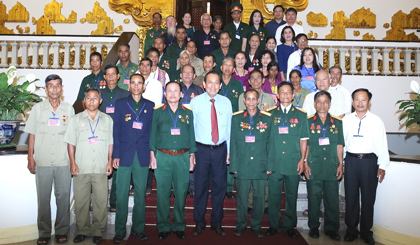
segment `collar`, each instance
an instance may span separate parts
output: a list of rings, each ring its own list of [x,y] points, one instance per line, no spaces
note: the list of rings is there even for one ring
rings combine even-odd
[[[98,118],[99,117],[101,116],[99,115],[100,113],[99,109],[98,109],[94,119],[92,120],[87,111],[87,109],[86,109],[82,112],[81,116],[82,118],[86,118],[91,121],[96,122]]]
[[[290,111],[292,104],[290,104],[290,105],[286,107],[286,113],[288,113]],[[282,112],[284,111],[285,107],[281,104],[280,105]]]
[[[42,110],[54,111],[53,110],[53,108],[50,102],[48,96],[47,99],[40,103],[42,103]],[[60,102],[59,106],[58,106],[56,111],[60,110],[62,106],[63,102],[60,98]]]

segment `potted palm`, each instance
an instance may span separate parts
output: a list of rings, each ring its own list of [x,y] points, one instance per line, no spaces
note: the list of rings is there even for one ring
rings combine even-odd
[[[399,104],[399,109],[403,111],[399,119],[401,123],[405,118],[406,127],[408,127],[414,124],[416,124],[420,126],[420,86],[418,82],[413,80],[412,80],[410,84],[410,88],[411,88],[413,92],[408,93],[413,96],[414,96],[414,99],[406,100],[400,100],[395,104]]]
[[[24,118],[24,114],[27,110],[31,109],[34,104],[42,100],[38,95],[33,93],[39,88],[34,83],[40,79],[37,79],[34,74],[28,74],[23,80],[23,76],[16,78],[17,68],[11,65],[7,71],[0,73],[0,147],[9,147],[14,145],[11,142],[16,133],[22,118]],[[22,79],[22,82],[18,81]]]

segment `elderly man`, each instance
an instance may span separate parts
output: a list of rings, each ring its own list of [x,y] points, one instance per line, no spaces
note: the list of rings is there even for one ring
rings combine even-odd
[[[181,78],[180,75],[182,71],[182,69],[185,65],[189,65],[190,63],[190,52],[189,54],[188,50],[184,50],[179,53],[179,58],[177,64],[177,68],[179,65],[179,68],[171,74],[171,81],[181,82]]]
[[[359,224],[359,213],[361,213],[360,224],[360,237],[368,244],[374,244],[373,233],[371,229],[373,225],[373,215],[377,184],[382,182],[385,176],[385,171],[389,163],[389,156],[387,142],[386,131],[382,120],[377,116],[368,110],[372,98],[372,94],[368,89],[361,88],[356,90],[352,93],[353,105],[355,111],[344,118],[343,122],[344,138],[346,146],[345,169],[345,185],[346,205],[345,220],[347,227],[347,231],[344,240],[350,242],[357,238],[359,231],[357,228]]]
[[[196,75],[196,76],[200,76],[204,73],[203,60],[199,58],[196,56],[195,55],[197,51],[196,44],[194,41],[188,41],[186,46],[185,48],[189,53],[190,62],[189,64],[194,67]],[[181,67],[178,61],[177,65],[177,69],[179,69]]]
[[[117,244],[123,242],[126,234],[126,228],[128,209],[128,194],[130,183],[130,178],[132,174],[135,188],[132,221],[131,234],[140,240],[147,240],[148,238],[144,232],[145,220],[145,197],[147,177],[149,172],[150,156],[149,143],[153,114],[154,103],[141,96],[146,88],[144,76],[137,74],[133,74],[130,79],[129,89],[132,95],[119,100],[116,103],[113,128],[114,134],[113,167],[118,170],[117,183],[117,207],[115,223],[115,235],[112,241]]]
[[[203,86],[202,84],[204,80],[205,75],[209,72],[213,70],[216,65],[216,60],[213,54],[208,54],[204,56],[203,63],[204,73],[200,76],[198,76],[194,79],[193,83],[202,87]]]
[[[166,44],[165,46],[164,39],[162,37],[158,37],[154,39],[153,43],[153,47],[157,49],[159,52],[159,66],[161,66],[162,57],[163,57],[165,49],[166,49]]]
[[[331,95],[325,91],[320,91],[315,94],[314,101],[316,114],[308,117],[308,123],[310,132],[310,136],[306,153],[307,162],[305,162],[305,175],[307,179],[308,203],[308,225],[310,229],[309,236],[313,238],[319,238],[319,229],[320,223],[319,219],[321,198],[324,200],[325,208],[324,228],[325,234],[333,240],[339,241],[341,238],[337,233],[340,227],[339,214],[339,188],[338,181],[343,177],[343,152],[344,140],[343,136],[342,123],[340,118],[329,114],[328,111],[331,105]]]
[[[194,170],[195,162],[195,153],[197,150],[195,139],[193,114],[191,110],[184,106],[179,102],[182,94],[181,84],[174,82],[169,82],[166,86],[165,93],[166,103],[155,108],[153,119],[150,141],[151,168],[155,170],[157,186],[157,224],[156,226],[159,231],[158,240],[165,240],[172,230],[179,239],[186,239],[185,230],[186,225],[184,215],[185,203],[188,186],[188,178],[189,172]],[[170,198],[172,187],[174,192],[175,200],[172,217],[173,225],[170,221]]]
[[[267,161],[268,146],[270,118],[271,114],[258,110],[259,100],[259,94],[257,90],[251,89],[246,91],[243,100],[246,106],[246,110],[235,113],[232,120],[231,139],[231,163],[230,170],[235,174],[237,183],[237,220],[234,235],[241,236],[244,232],[247,226],[247,208],[248,194],[252,186],[253,189],[254,211],[250,220],[251,224],[251,230],[256,237],[263,237],[263,233],[261,229],[261,224],[264,213],[264,196],[267,179],[266,169]]]
[[[286,231],[289,236],[293,238],[298,237],[295,229],[297,222],[296,210],[298,187],[300,179],[300,174],[303,174],[307,143],[309,136],[308,122],[306,112],[292,105],[293,95],[293,86],[287,82],[283,82],[278,85],[278,95],[280,102],[280,106],[270,111],[272,115],[270,134],[270,141],[269,145],[267,170],[269,175],[269,195],[268,212],[270,227],[266,232],[267,235],[273,235],[278,231]],[[282,227],[280,221],[281,217],[280,208],[283,183],[286,197],[286,208]]]
[[[278,44],[282,43],[281,42],[281,33],[284,27],[287,26],[291,26],[293,29],[295,33],[295,35],[297,35],[301,33],[304,33],[304,30],[302,26],[297,24],[296,22],[297,18],[297,10],[294,8],[288,8],[285,13],[285,15],[286,23],[278,27],[276,31],[275,37]]]
[[[211,29],[212,19],[210,15],[206,13],[204,13],[201,17],[201,21],[202,29],[195,32],[194,35],[193,39],[196,43],[198,52],[197,51],[199,59],[203,59],[206,54],[210,53],[214,50],[216,50],[219,46],[218,37],[218,33],[215,31]]]
[[[161,104],[162,103],[163,95],[163,89],[161,83],[157,80],[150,76],[151,72],[151,68],[153,63],[149,58],[143,58],[140,63],[139,67],[139,71],[145,80],[145,90],[142,96],[146,99],[147,99],[153,102],[156,106]]]
[[[307,95],[302,108],[310,115],[315,114],[316,111],[314,105],[314,100],[315,94],[319,91],[326,91],[330,92],[330,80],[328,72],[324,70],[319,70],[315,75],[315,84],[318,90]],[[331,102],[331,106],[329,110],[329,114],[343,118],[348,111],[348,110],[345,106],[345,100],[344,96],[341,91],[333,90],[331,94],[332,99]]]
[[[215,71],[220,71],[220,68],[225,58],[229,57],[234,58],[234,52],[230,49],[231,39],[229,32],[223,31],[221,31],[219,35],[220,35],[219,44],[220,42],[220,48],[217,49],[212,52],[216,59],[216,64]]]
[[[241,21],[242,14],[243,8],[242,4],[238,3],[232,3],[230,7],[232,19],[234,21],[228,24],[224,27],[225,31],[229,32],[232,39],[231,43],[231,47],[234,53],[241,51],[242,44],[243,40],[241,39],[245,38],[250,29],[248,25]]]
[[[299,49],[293,52],[289,57],[287,63],[287,74],[286,78],[289,78],[291,72],[295,66],[300,65],[301,56],[302,50],[308,47],[308,37],[303,33],[299,33],[301,34],[297,34],[296,39],[297,46]],[[315,53],[315,57],[318,62],[318,57]]]
[[[68,119],[74,115],[74,110],[72,106],[60,99],[63,87],[62,80],[58,75],[53,74],[46,77],[45,82],[45,89],[48,99],[33,106],[33,107],[23,132],[29,133],[28,150],[28,168],[31,173],[35,175],[38,205],[38,218],[37,222],[39,237],[36,244],[48,244],[50,239],[52,230],[51,225],[51,207],[50,203],[52,187],[54,186],[54,192],[57,207],[55,223],[55,233],[56,243],[61,244],[67,242],[67,235],[70,225],[70,195],[71,175],[69,171],[70,164],[67,152],[67,144],[63,142],[64,133],[68,125]]]
[[[167,32],[165,33],[161,36],[163,38],[165,46],[167,47],[171,46],[174,42],[176,42],[175,38],[175,34],[177,25],[177,22],[174,16],[170,15],[166,17],[166,22]]]
[[[340,66],[332,66],[329,70],[331,81],[329,92],[332,94],[336,91],[340,91],[344,96],[344,100],[345,104],[344,106],[348,111],[345,113],[351,113],[352,106],[352,102],[351,95],[347,88],[343,87],[340,83],[341,83],[342,75],[342,70]]]
[[[271,94],[265,92],[261,89],[263,81],[263,75],[262,71],[258,70],[253,70],[249,75],[249,83],[253,89],[257,91],[259,95],[259,99],[258,97],[259,102],[257,106],[259,110],[263,111],[267,111],[268,110],[276,105],[276,103],[271,95]],[[239,95],[239,111],[245,110],[246,108],[246,104],[240,102],[244,101],[244,94]]]
[[[194,221],[197,223],[192,235],[196,236],[201,235],[207,224],[205,219],[209,190],[209,184],[211,184],[211,201],[212,205],[211,224],[211,229],[221,236],[226,236],[226,232],[222,229],[223,208],[223,204],[226,188],[227,164],[229,164],[229,152],[232,109],[230,100],[225,97],[218,94],[222,86],[218,73],[213,70],[206,74],[205,81],[203,82],[206,92],[194,98],[190,104],[193,109],[195,136],[198,149],[196,156],[196,164],[194,172],[195,184],[194,211]]]
[[[118,52],[119,62],[117,65],[120,74],[121,74],[118,82],[118,86],[123,89],[128,90],[128,88],[130,80],[130,76],[135,73],[138,69],[138,65],[132,62],[131,63],[130,56],[131,56],[130,45],[127,43],[120,43],[118,46]]]
[[[86,110],[69,119],[68,126],[63,141],[68,144],[68,152],[70,160],[70,170],[73,177],[76,223],[78,229],[78,233],[73,240],[74,244],[82,242],[89,236],[93,236],[93,242],[97,244],[102,242],[102,233],[106,230],[107,222],[108,176],[112,174],[113,126],[112,118],[99,110],[99,107],[102,102],[100,91],[95,88],[91,88],[86,93],[84,101]],[[89,209],[91,203],[93,216],[91,225],[90,221]]]
[[[155,38],[159,37],[168,32],[163,28],[161,26],[162,20],[162,16],[160,13],[156,12],[153,15],[153,27],[146,32],[146,36],[144,44],[144,50],[147,50],[152,47],[153,41]]]
[[[92,73],[84,78],[80,86],[79,91],[77,98],[79,100],[84,100],[85,93],[88,89],[93,88],[104,88],[105,84],[103,74],[101,70],[102,60],[102,56],[99,52],[94,52],[90,54],[90,67],[92,71]]]
[[[275,5],[273,9],[274,19],[268,22],[265,26],[268,30],[271,36],[275,37],[277,29],[281,26],[287,23],[283,20],[284,14],[284,7],[281,5]]]

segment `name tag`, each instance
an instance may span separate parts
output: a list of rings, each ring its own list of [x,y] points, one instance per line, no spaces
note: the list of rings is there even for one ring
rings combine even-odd
[[[235,37],[237,39],[241,39],[240,35],[238,34],[236,34]]]
[[[204,45],[210,45],[210,40],[204,40]]]
[[[279,126],[278,128],[279,134],[288,134],[288,126]]]
[[[89,137],[88,139],[89,145],[99,144],[97,143],[99,143],[98,136],[92,136],[94,137]]]
[[[306,76],[306,80],[314,80],[314,77],[312,76]]]
[[[111,106],[107,106],[109,107],[106,107],[106,113],[114,113],[115,107]]]
[[[254,67],[252,66],[248,68],[249,73],[250,72],[254,70]]]
[[[243,89],[245,92],[246,90],[246,86],[244,84]]]
[[[124,84],[128,84],[126,85],[130,84],[130,80],[128,79],[124,79]]]
[[[59,118],[49,118],[48,125],[49,126],[60,126],[60,123]]]
[[[245,138],[245,142],[248,143],[255,143],[255,135],[246,135]]]
[[[330,145],[329,137],[321,137],[323,138],[319,138],[319,145]]]
[[[191,40],[189,36],[187,39],[189,42]]]
[[[141,130],[143,125],[144,124],[140,121],[133,121],[133,127],[134,129],[138,129]]]
[[[171,135],[181,135],[181,129],[179,128],[171,128]]]
[[[364,139],[363,135],[353,135],[353,142],[356,144],[362,144],[364,143]]]

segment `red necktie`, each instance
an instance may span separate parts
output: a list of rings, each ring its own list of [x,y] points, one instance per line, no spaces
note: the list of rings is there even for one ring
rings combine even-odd
[[[212,142],[216,145],[219,140],[219,133],[218,128],[217,115],[214,103],[216,101],[213,99],[209,100],[212,102],[211,111],[211,128],[212,128],[211,132],[212,138]]]

